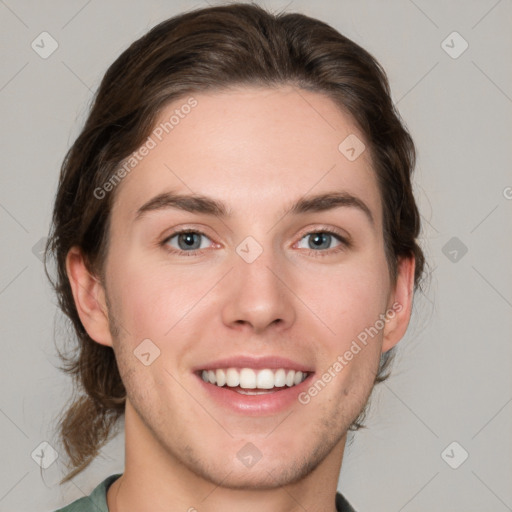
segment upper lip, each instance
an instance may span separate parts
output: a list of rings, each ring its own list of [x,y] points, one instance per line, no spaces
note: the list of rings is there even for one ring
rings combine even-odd
[[[194,371],[207,370],[212,370],[226,368],[241,368],[264,369],[280,369],[280,368],[305,372],[313,372],[311,366],[300,363],[291,359],[278,356],[270,356],[258,357],[243,355],[239,356],[234,356],[205,363],[194,368]]]

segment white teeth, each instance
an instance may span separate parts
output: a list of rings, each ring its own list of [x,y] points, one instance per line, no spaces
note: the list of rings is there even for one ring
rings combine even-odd
[[[235,387],[239,386],[240,381],[240,377],[239,373],[236,369],[232,368],[228,368],[226,372],[226,382],[227,386],[231,387]]]
[[[204,370],[201,372],[201,376],[204,381],[221,387],[225,386],[235,388],[240,387],[241,394],[261,394],[258,392],[242,391],[243,390],[269,390],[274,388],[280,388],[286,386],[291,387],[299,384],[306,379],[308,375],[306,372],[291,370],[279,369],[275,370],[271,369],[266,369],[256,370],[249,368],[243,368],[239,370],[235,368],[226,368],[228,369]]]
[[[286,383],[286,373],[284,369],[280,369],[278,370],[277,370],[274,376],[274,383],[275,387],[284,387]]]
[[[219,386],[224,386],[224,385],[226,382],[226,374],[223,369],[219,369],[217,370],[216,371],[216,384]]]
[[[256,395],[267,394],[269,393],[268,390],[252,390],[244,389],[241,389],[237,390],[238,393],[246,395]]]
[[[256,388],[256,375],[255,371],[249,368],[243,368],[240,372],[240,387],[246,389],[252,389]]]
[[[273,372],[269,369],[265,369],[258,372],[257,379],[257,383],[256,387],[260,389],[271,389],[275,386],[274,381],[275,381]]]

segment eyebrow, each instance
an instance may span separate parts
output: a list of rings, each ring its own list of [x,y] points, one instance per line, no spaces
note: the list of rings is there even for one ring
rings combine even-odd
[[[136,212],[135,221],[143,217],[147,212],[172,208],[198,214],[203,214],[225,218],[232,215],[230,210],[220,201],[206,196],[193,194],[179,194],[171,192],[164,192],[154,197],[142,205]],[[354,195],[347,192],[335,192],[315,195],[301,198],[290,207],[286,209],[286,213],[297,215],[312,212],[319,212],[331,210],[340,207],[348,207],[355,208],[363,212],[373,227],[375,222],[371,211],[364,201]]]

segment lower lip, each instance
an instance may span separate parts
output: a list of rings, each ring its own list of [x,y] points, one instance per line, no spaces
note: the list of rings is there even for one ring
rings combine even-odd
[[[197,377],[202,387],[211,399],[222,407],[229,409],[237,413],[255,416],[270,415],[282,412],[298,402],[298,395],[302,392],[309,386],[310,380],[314,375],[312,372],[304,381],[295,386],[279,388],[279,391],[274,391],[269,393],[254,395],[245,395],[232,390],[227,387],[221,387],[205,382],[199,375]]]

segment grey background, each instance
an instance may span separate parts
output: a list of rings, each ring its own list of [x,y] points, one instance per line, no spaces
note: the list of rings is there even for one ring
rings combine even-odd
[[[375,391],[367,429],[355,435],[346,450],[339,487],[358,511],[400,512],[512,511],[512,285],[512,174],[511,170],[512,98],[512,4],[510,0],[452,1],[401,0],[389,1],[260,1],[273,10],[299,11],[326,21],[370,51],[388,71],[394,99],[418,146],[415,188],[423,219],[422,243],[432,270],[429,285],[416,297],[414,317],[400,348],[393,376]],[[35,248],[48,229],[60,163],[84,121],[89,101],[107,67],[130,42],[160,21],[183,10],[208,5],[204,2],[63,0],[50,2],[0,0],[2,153],[0,179],[1,268],[0,273],[1,396],[0,405],[0,511],[50,511],[88,493],[106,476],[123,470],[123,435],[116,437],[86,471],[61,488],[57,483],[64,473],[60,458],[43,470],[30,456],[43,440],[56,446],[53,420],[72,390],[70,381],[55,368],[54,333],[61,339],[67,335]],[[30,45],[45,30],[58,42],[58,50],[43,60]],[[461,50],[462,40],[446,37],[456,30],[470,46],[456,59],[445,52]],[[464,449],[470,457],[456,470],[449,466],[459,464]],[[440,455],[455,440],[457,447]]]

